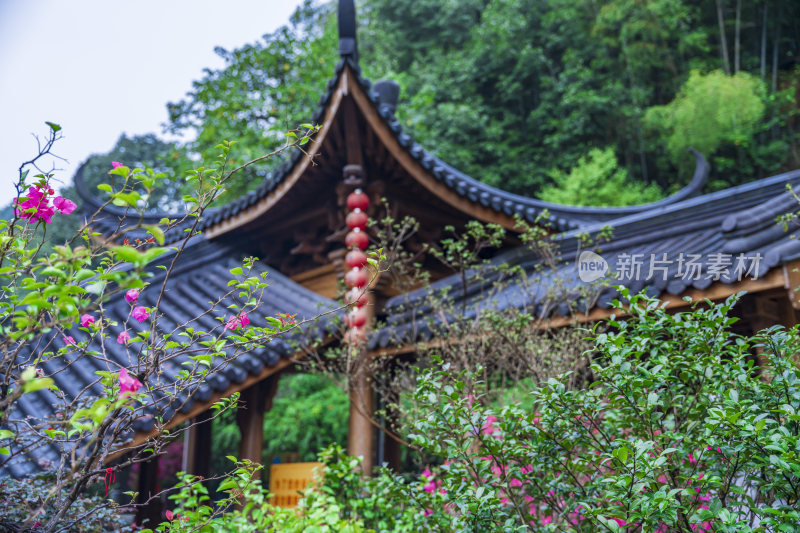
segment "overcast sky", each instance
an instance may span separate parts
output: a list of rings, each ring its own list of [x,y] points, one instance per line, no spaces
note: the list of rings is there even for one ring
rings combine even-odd
[[[203,68],[221,67],[223,62],[212,50],[218,45],[230,49],[256,40],[287,22],[300,0],[65,0],[0,0],[0,206],[7,204],[13,196],[13,183],[20,163],[35,154],[36,144],[31,134],[47,134],[46,120],[63,126],[64,139],[56,146],[56,153],[68,160],[58,163],[57,177],[67,184],[78,165],[91,154],[109,151],[121,134],[161,133],[161,126],[167,119],[166,102],[179,100],[191,87],[191,82],[201,77]]]

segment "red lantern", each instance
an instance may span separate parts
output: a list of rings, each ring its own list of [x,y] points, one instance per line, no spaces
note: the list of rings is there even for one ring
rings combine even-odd
[[[368,317],[365,309],[361,308],[356,308],[349,312],[348,315],[351,327],[363,327],[367,322]]]
[[[354,345],[359,345],[365,340],[366,334],[364,330],[360,328],[349,328],[345,334],[344,339],[347,343]]]
[[[345,257],[345,261],[346,265],[350,268],[360,268],[364,267],[367,263],[367,257],[365,253],[357,249],[355,249],[348,252]]]
[[[357,288],[353,288],[345,293],[345,303],[348,305],[354,305],[359,308],[365,306],[368,302],[368,297],[365,291],[361,290]]]
[[[356,287],[360,289],[366,286],[367,282],[367,274],[363,270],[357,269],[350,269],[345,276],[345,283],[349,289],[350,288]]]
[[[346,315],[345,320],[345,324],[349,327],[354,327],[359,328],[364,326],[367,322],[368,317],[365,309],[361,308],[356,308],[349,311]]]
[[[358,228],[362,231],[366,229],[367,224],[368,220],[368,216],[364,212],[359,209],[357,209],[349,213],[346,217],[346,224],[349,228],[353,229]]]
[[[347,200],[347,208],[350,210],[360,209],[365,212],[369,205],[369,197],[358,188],[356,191],[348,195]]]
[[[369,243],[369,239],[365,232],[356,229],[347,233],[345,239],[345,243],[348,248],[360,248],[361,250],[365,250]]]

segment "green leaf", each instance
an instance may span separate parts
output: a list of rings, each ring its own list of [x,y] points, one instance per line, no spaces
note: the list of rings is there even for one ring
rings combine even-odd
[[[59,131],[63,128],[59,125],[48,121],[44,122],[47,124],[54,133]]]
[[[36,378],[32,380],[24,382],[22,386],[23,393],[29,393],[37,391],[42,389],[49,388],[54,384],[53,379],[48,377],[44,377],[42,378]]]
[[[135,264],[139,264],[143,258],[143,254],[137,250],[129,246],[117,246],[111,248],[112,252],[114,253],[118,260]]]
[[[165,239],[163,230],[157,225],[146,225],[144,226],[147,230],[153,237],[157,241],[159,245],[163,245]]]

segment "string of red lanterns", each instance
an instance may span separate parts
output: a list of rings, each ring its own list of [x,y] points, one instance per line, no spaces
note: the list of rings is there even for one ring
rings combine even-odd
[[[366,271],[367,257],[364,251],[370,242],[365,230],[369,219],[366,211],[369,205],[369,198],[360,188],[351,193],[347,197],[346,202],[349,212],[346,217],[346,225],[350,229],[345,238],[345,243],[348,251],[345,257],[345,263],[348,269],[343,279],[348,289],[345,295],[345,303],[352,306],[345,315],[345,324],[348,329],[345,334],[345,342],[356,345],[365,338],[368,315],[365,306],[368,301],[366,290],[368,276]]]

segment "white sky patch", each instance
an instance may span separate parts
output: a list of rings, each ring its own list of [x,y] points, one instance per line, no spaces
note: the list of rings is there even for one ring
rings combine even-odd
[[[216,45],[231,49],[257,40],[286,23],[301,0],[134,0],[40,0],[34,1],[0,0],[0,206],[8,204],[14,196],[13,186],[20,163],[35,155],[36,143],[31,134],[47,135],[46,120],[62,125],[64,137],[54,151],[68,161],[56,161],[56,179],[69,184],[76,167],[93,153],[104,153],[111,149],[121,134],[133,135],[154,132],[160,134],[167,119],[166,103],[180,100],[191,88],[191,81],[201,78],[204,68],[220,68],[224,62],[212,51]],[[44,163],[48,170],[53,161]]]

